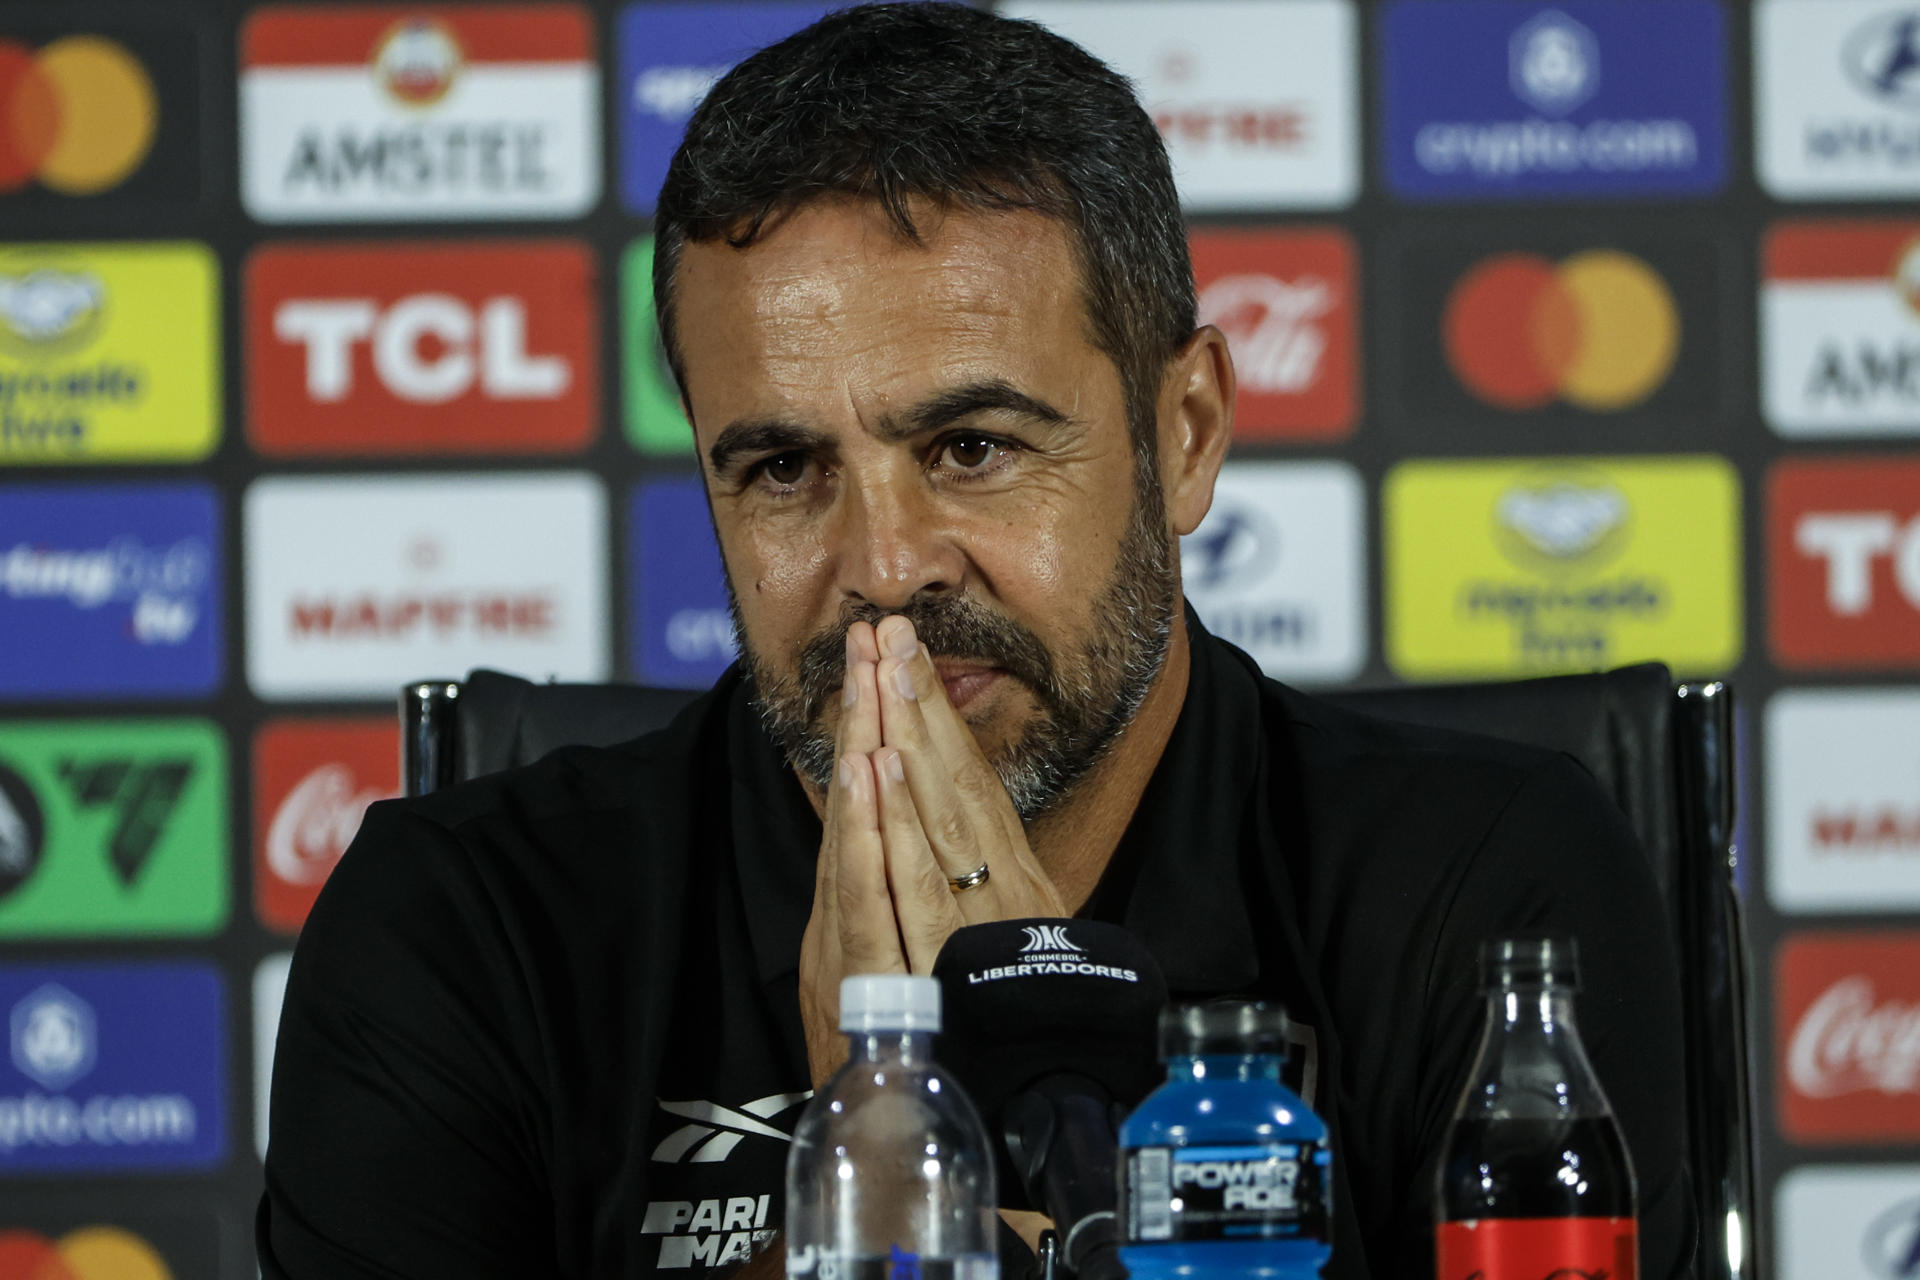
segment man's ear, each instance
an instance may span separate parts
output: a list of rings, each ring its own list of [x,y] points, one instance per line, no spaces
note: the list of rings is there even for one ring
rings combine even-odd
[[[1231,441],[1235,395],[1235,375],[1225,336],[1211,324],[1198,329],[1169,364],[1158,407],[1160,471],[1169,522],[1175,535],[1183,536],[1196,530],[1210,507],[1216,479]]]

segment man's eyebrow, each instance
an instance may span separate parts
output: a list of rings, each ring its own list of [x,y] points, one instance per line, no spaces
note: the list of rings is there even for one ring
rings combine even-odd
[[[1048,425],[1065,425],[1073,420],[1070,415],[1000,379],[987,379],[939,392],[888,421],[882,430],[886,436],[901,437],[936,431],[977,413],[988,412],[1010,413]]]
[[[708,459],[712,471],[717,474],[724,473],[729,464],[742,455],[818,449],[827,442],[822,433],[783,419],[739,419],[722,430],[709,450]]]

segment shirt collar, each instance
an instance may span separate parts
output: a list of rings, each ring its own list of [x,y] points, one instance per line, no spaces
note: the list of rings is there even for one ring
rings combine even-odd
[[[1191,661],[1186,695],[1172,734],[1110,863],[1083,913],[1121,923],[1148,944],[1174,993],[1207,993],[1244,989],[1256,980],[1260,968],[1243,890],[1244,842],[1271,839],[1256,800],[1266,766],[1257,675],[1231,650],[1209,635],[1189,608],[1186,613]],[[811,904],[821,825],[797,779],[751,705],[748,682],[739,679],[726,706],[734,851],[760,979],[769,983],[794,973]]]

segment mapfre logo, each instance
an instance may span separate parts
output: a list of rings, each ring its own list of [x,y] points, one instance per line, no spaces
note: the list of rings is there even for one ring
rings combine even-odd
[[[1194,231],[1191,238],[1200,323],[1218,325],[1228,338],[1237,375],[1234,435],[1247,440],[1324,440],[1345,437],[1358,417],[1357,285],[1352,242],[1342,231],[1326,229],[1291,231]]]
[[[1920,691],[1902,688],[1792,690],[1777,694],[1767,706],[1767,742],[1768,885],[1775,907],[1783,911],[1920,911]]]
[[[1765,0],[1755,7],[1755,75],[1756,163],[1762,183],[1774,196],[1787,199],[1882,198],[1920,192],[1920,5],[1882,0]]]
[[[1349,204],[1359,189],[1358,38],[1354,6],[1346,0],[1186,0],[1175,6],[1072,0],[1017,0],[997,7],[1008,16],[1033,19],[1081,45],[1129,78],[1163,134],[1184,207],[1205,212],[1258,208],[1328,208]]]
[[[396,685],[435,674],[462,674],[479,665],[495,666],[535,676],[588,681],[606,678],[605,493],[593,477],[575,472],[534,475],[265,479],[249,488],[244,504],[249,682],[266,697],[386,698]]]
[[[1775,982],[1780,1121],[1787,1136],[1802,1142],[1891,1141],[1920,1138],[1920,937],[1910,933],[1829,933],[1791,939],[1779,952]]]
[[[1762,307],[1762,385],[1766,419],[1778,433],[1794,437],[1849,435],[1920,436],[1920,222],[1875,222],[1790,223],[1772,230],[1765,244]]]
[[[1533,462],[1424,461],[1404,463],[1389,474],[1384,488],[1386,627],[1389,659],[1400,673],[1417,678],[1597,669],[1634,661],[1663,660],[1682,670],[1717,672],[1732,666],[1740,654],[1742,634],[1738,481],[1724,459],[1705,457],[1566,458]]]
[[[339,455],[476,451],[542,453],[575,450],[590,440],[598,420],[598,381],[594,263],[586,247],[565,240],[364,246],[274,245],[254,254],[247,272],[249,438],[270,455]]]
[[[599,193],[598,75],[591,18],[572,4],[439,5],[271,6],[254,11],[242,29],[240,92],[241,190],[248,212],[265,221],[567,217],[590,209]]]
[[[1785,461],[1770,476],[1767,519],[1771,582],[1770,631],[1775,658],[1784,666],[1804,669],[1920,665],[1920,462],[1906,458]]]
[[[398,728],[389,717],[368,719],[284,719],[268,723],[255,739],[253,754],[255,833],[255,906],[261,922],[271,928],[294,933],[303,923],[319,890],[351,841],[369,804],[398,795]]]

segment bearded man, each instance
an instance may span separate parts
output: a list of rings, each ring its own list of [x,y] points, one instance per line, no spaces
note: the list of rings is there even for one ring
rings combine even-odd
[[[1163,146],[1126,82],[1077,47],[1034,26],[955,6],[908,4],[846,10],[747,60],[721,81],[694,117],[658,201],[655,304],[692,423],[744,659],[669,728],[613,750],[579,749],[419,800],[375,805],[314,910],[292,965],[278,1047],[259,1249],[269,1278],[628,1276],[737,1266],[777,1239],[786,1138],[799,1105],[838,1063],[837,984],[845,973],[928,970],[947,935],[972,921],[1077,914],[1125,924],[1150,946],[1178,997],[1239,994],[1283,1002],[1295,1016],[1336,1151],[1334,1276],[1396,1280],[1428,1274],[1434,1162],[1482,1022],[1475,958],[1482,939],[1527,928],[1577,935],[1588,975],[1586,1038],[1639,1170],[1645,1276],[1686,1275],[1691,1255],[1674,965],[1652,882],[1619,813],[1566,758],[1341,714],[1270,681],[1182,609],[1176,543],[1202,521],[1232,432],[1233,366],[1220,332],[1197,324],[1184,229]]]

